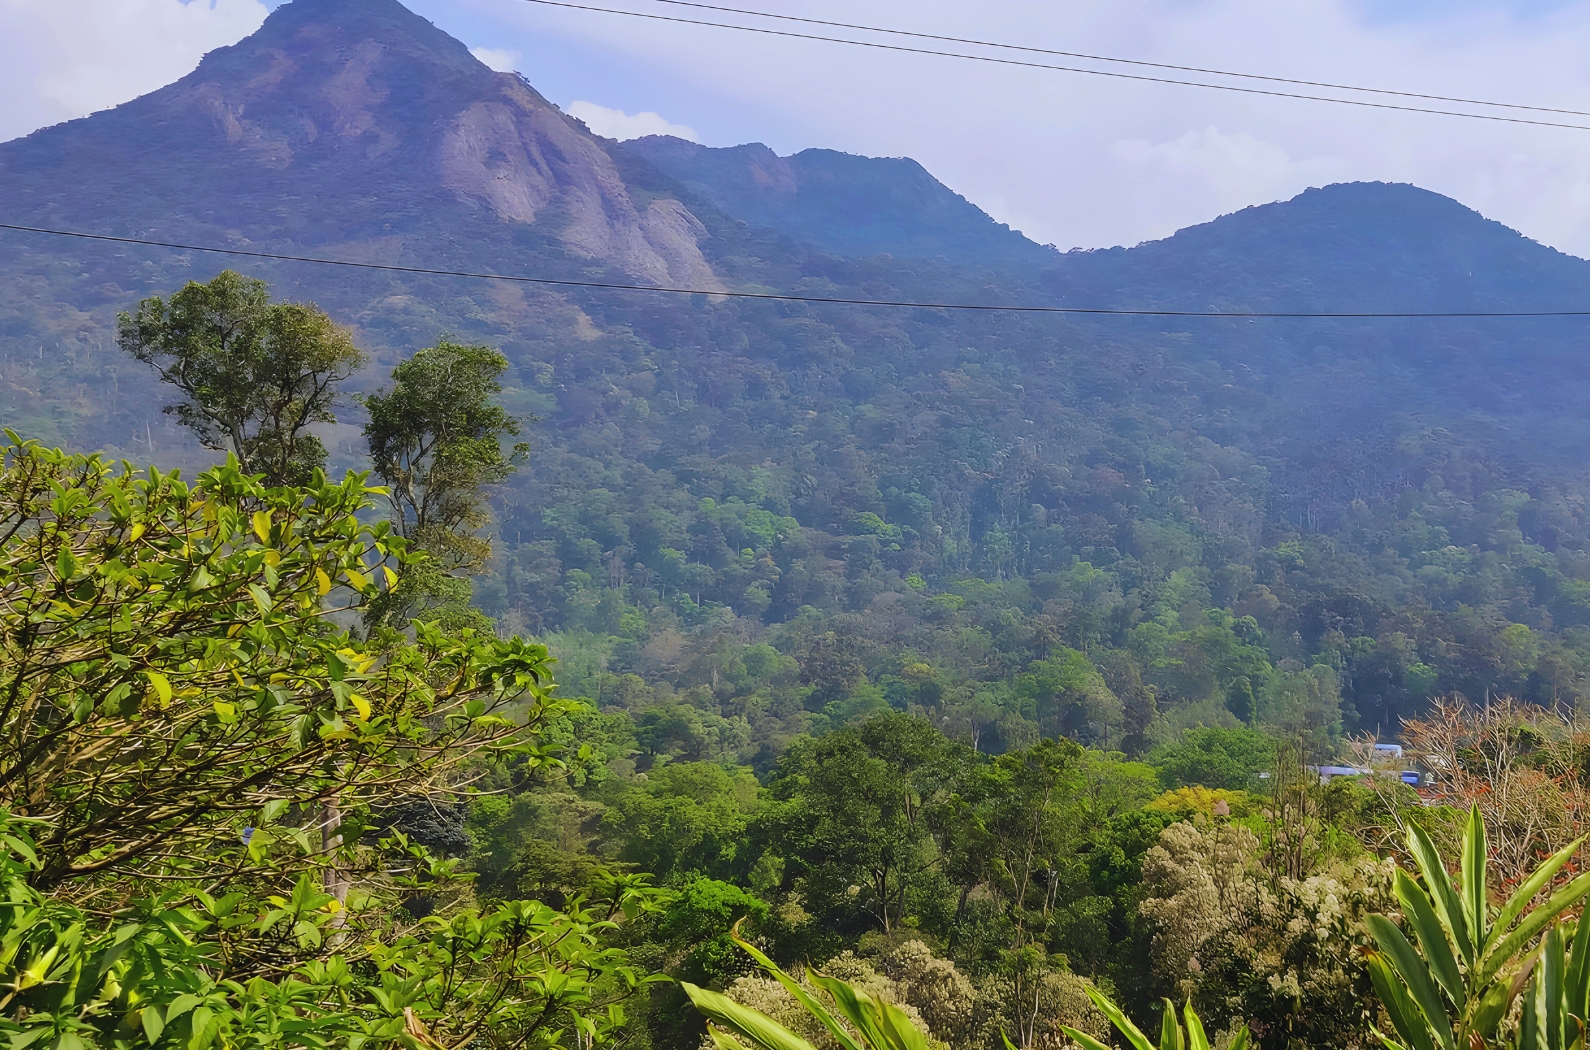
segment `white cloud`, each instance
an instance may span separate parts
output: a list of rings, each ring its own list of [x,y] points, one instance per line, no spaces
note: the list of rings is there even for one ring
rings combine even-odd
[[[514,72],[522,56],[519,52],[510,50],[477,47],[471,49],[471,54],[488,67],[499,72]]]
[[[258,28],[268,12],[261,0],[0,0],[0,99],[0,141],[49,125],[107,108],[156,89],[190,72],[206,52],[234,42]]]
[[[698,142],[699,134],[692,128],[670,122],[655,112],[648,111],[631,114],[578,99],[567,106],[567,112],[585,123],[594,133],[609,138],[625,140],[652,135],[667,135]]]
[[[487,63],[525,70],[547,98],[606,99],[608,107],[580,100],[568,108],[601,134],[623,138],[662,132],[723,145],[762,140],[783,153],[816,146],[872,155],[914,157],[951,187],[1034,238],[1063,247],[1133,244],[1253,203],[1284,198],[1323,182],[1365,179],[1412,182],[1449,195],[1546,243],[1590,257],[1590,132],[1522,126],[1261,97],[910,55],[488,0],[402,0],[461,39],[493,41]],[[953,0],[780,0],[784,13],[1165,62],[1590,110],[1590,0],[1070,0],[1005,0],[977,5]],[[204,51],[247,34],[274,0],[0,0],[0,139],[122,101],[186,73]],[[689,127],[674,125],[658,112],[686,118]]]
[[[1295,195],[1303,187],[1324,185],[1350,178],[1351,166],[1343,157],[1319,155],[1298,160],[1275,142],[1264,141],[1247,132],[1226,133],[1212,126],[1156,144],[1139,138],[1114,143],[1107,156],[1121,178],[1123,224],[1158,233],[1187,225],[1188,214],[1208,218]]]
[[[586,97],[595,90],[619,105],[683,114],[715,146],[759,139],[783,153],[816,146],[874,155],[914,157],[951,187],[1037,239],[1067,247],[1138,243],[1252,203],[1292,196],[1320,182],[1360,180],[1410,181],[1445,194],[1561,249],[1590,256],[1590,132],[1485,122],[977,63],[527,6],[496,13],[502,36],[534,57],[537,87],[553,97]],[[1422,2],[1392,0],[1016,0],[971,5],[957,0],[784,0],[780,12],[1073,51],[1438,94],[1590,110],[1590,0]],[[486,0],[418,0],[439,18],[444,8],[484,12]]]

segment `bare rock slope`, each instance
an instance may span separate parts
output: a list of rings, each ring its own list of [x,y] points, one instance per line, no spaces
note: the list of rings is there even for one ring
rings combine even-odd
[[[212,52],[188,77],[128,104],[0,146],[0,192],[13,219],[91,227],[97,232],[225,235],[232,243],[335,243],[345,248],[368,241],[366,257],[393,257],[415,235],[445,229],[452,237],[511,237],[520,226],[582,258],[610,265],[642,281],[719,287],[699,244],[707,231],[682,202],[662,198],[638,205],[603,143],[513,74],[493,72],[462,45],[394,0],[294,0],[275,11],[260,30],[237,45]]]

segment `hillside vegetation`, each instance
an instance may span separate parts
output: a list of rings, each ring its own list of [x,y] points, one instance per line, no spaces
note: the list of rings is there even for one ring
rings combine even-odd
[[[0,145],[6,222],[244,251],[705,293],[685,295],[339,267],[3,231],[0,244],[0,423],[9,428],[0,519],[0,678],[34,697],[0,760],[0,870],[37,932],[6,941],[13,1045],[97,1045],[306,1045],[322,1016],[328,1045],[698,1047],[706,1030],[673,977],[758,1008],[824,1050],[843,1045],[728,937],[733,924],[781,966],[807,962],[909,1012],[938,1048],[1060,1047],[1073,1031],[1110,1039],[1105,993],[1148,1026],[1163,995],[1265,1048],[1379,1046],[1400,993],[1375,977],[1369,915],[1410,906],[1391,862],[1413,863],[1412,824],[1453,856],[1479,803],[1497,895],[1580,834],[1589,797],[1590,524],[1584,321],[1572,318],[1182,318],[1070,315],[727,298],[725,290],[921,303],[1294,312],[1482,312],[1586,308],[1589,267],[1415,186],[1327,186],[1131,248],[1060,254],[1000,225],[909,160],[602,139],[393,0],[293,0],[181,81],[116,109]],[[1440,778],[1419,795],[1392,776],[1319,784],[1307,766],[1372,758],[1372,739],[1404,741]],[[183,319],[213,298],[257,326],[223,353]],[[214,784],[145,760],[193,746],[235,779]],[[1511,1019],[1478,1038],[1514,1046],[1526,1030]],[[145,915],[124,951],[114,923]],[[121,762],[101,782],[84,755]]]

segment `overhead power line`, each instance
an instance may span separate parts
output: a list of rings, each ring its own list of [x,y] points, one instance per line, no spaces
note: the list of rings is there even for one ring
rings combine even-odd
[[[914,31],[833,21],[702,3],[691,0],[651,0],[656,3],[806,24],[1038,54],[1269,82],[1443,102],[1590,117],[1590,111],[1501,102],[1257,74],[1076,52]]]
[[[670,23],[711,27],[770,36],[842,44],[900,53],[944,57],[1014,67],[1074,73],[1131,81],[1193,87],[1249,95],[1304,100],[1375,109],[1463,118],[1495,122],[1590,131],[1590,126],[1489,113],[1478,113],[1361,99],[1353,99],[1099,69],[911,46],[666,15],[571,2],[567,0],[523,0],[544,6],[610,14]],[[1584,116],[1589,111],[1559,110],[1499,103],[1468,103]],[[1405,97],[1439,99],[1444,97],[1387,92]],[[1342,90],[1380,91],[1342,87]],[[1164,67],[1189,70],[1194,67]],[[1301,81],[1278,81],[1289,83],[1308,83]]]
[[[662,286],[538,277],[322,258],[36,227],[14,224],[0,224],[0,230],[110,243],[145,246],[285,262],[291,262],[427,276],[450,277],[599,290],[612,290],[693,296],[895,308],[1066,315],[1241,319],[1403,319],[1472,318],[1557,318],[1590,317],[1590,310],[1504,311],[1201,311],[1166,309],[1135,309],[965,303],[813,296],[788,293],[682,288]]]

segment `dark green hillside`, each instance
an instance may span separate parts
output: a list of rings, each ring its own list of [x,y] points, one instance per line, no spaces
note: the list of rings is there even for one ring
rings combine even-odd
[[[1590,309],[1590,264],[1543,246],[1440,195],[1406,185],[1361,183],[1310,190],[1292,200],[1248,209],[1135,248],[1071,253],[1043,281],[1065,304],[1196,310],[1376,312],[1475,312]],[[1332,444],[1360,470],[1371,470],[1414,418],[1439,427],[1461,419],[1464,438],[1479,438],[1520,462],[1579,467],[1590,450],[1580,411],[1590,377],[1590,321],[1584,318],[1491,319],[1454,318],[1344,321],[1181,322],[1173,328],[1181,340],[1244,377],[1240,383],[1275,398],[1281,413],[1264,419],[1265,440],[1303,459],[1308,442]],[[1353,483],[1344,478],[1331,498],[1350,493]]]
[[[1590,692],[1590,526],[1584,511],[1581,321],[1168,321],[907,310],[576,291],[254,261],[234,264],[350,323],[376,363],[351,385],[369,390],[394,362],[443,336],[498,345],[511,361],[506,403],[534,421],[532,462],[498,497],[498,560],[476,595],[502,627],[552,638],[566,690],[633,713],[649,753],[769,762],[791,737],[890,708],[917,711],[987,751],[1056,735],[1137,751],[1190,725],[1255,721],[1327,741],[1352,728],[1394,730],[1398,716],[1451,689],[1577,703]],[[492,72],[393,0],[293,0],[250,39],[212,55],[185,80],[112,111],[0,145],[0,193],[6,220],[353,259],[581,279],[919,300],[1274,309],[1488,309],[1581,304],[1588,263],[1542,248],[1450,201],[1406,186],[1337,186],[1247,211],[1139,248],[1057,256],[1000,227],[911,164],[816,152],[779,160],[799,189],[791,202],[752,193],[742,171],[760,152],[598,140],[515,77]],[[114,312],[227,265],[213,256],[6,234],[0,247],[0,421],[42,438],[172,463],[201,458],[158,410],[167,394],[112,345]],[[340,463],[360,462],[352,404],[328,442]]]

